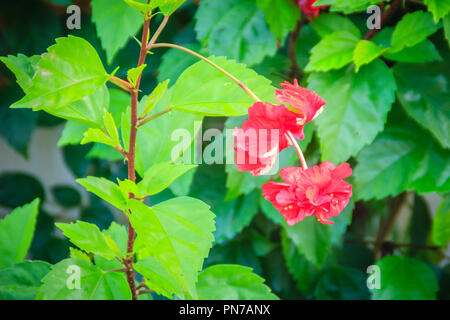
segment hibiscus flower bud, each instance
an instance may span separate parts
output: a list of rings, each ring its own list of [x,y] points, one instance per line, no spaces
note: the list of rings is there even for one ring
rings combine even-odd
[[[294,83],[292,84],[286,81],[286,82],[279,84],[284,88],[275,90],[275,98],[277,102],[281,103],[285,103],[291,106],[294,111],[300,114],[299,118],[301,119],[300,125],[303,125],[315,119],[317,115],[321,113],[323,107],[326,103],[319,95],[312,91],[302,87],[298,85],[297,79],[294,79]]]
[[[266,200],[271,201],[274,206],[285,218],[290,226],[302,221],[307,216],[316,216],[319,222],[326,224],[335,224],[329,218],[339,215],[347,205],[352,195],[352,186],[343,180],[351,175],[352,171],[348,163],[343,163],[335,167],[333,163],[325,161],[318,166],[311,167],[305,170],[298,167],[285,167],[280,172],[280,176],[286,182],[268,182],[262,186],[263,195]]]
[[[301,10],[307,17],[310,21],[312,20],[314,16],[318,16],[321,10],[325,9],[329,6],[318,6],[316,7],[312,5],[318,0],[296,0],[297,3]]]

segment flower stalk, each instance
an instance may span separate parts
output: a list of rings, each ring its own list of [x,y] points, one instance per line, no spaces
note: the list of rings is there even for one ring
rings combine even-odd
[[[307,170],[308,168],[304,155],[297,141],[293,135],[290,131],[287,131],[286,135],[287,139],[291,142],[295,149],[297,153],[303,170]]]

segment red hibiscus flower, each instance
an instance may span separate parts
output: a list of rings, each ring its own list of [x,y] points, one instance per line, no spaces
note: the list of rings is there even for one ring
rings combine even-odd
[[[291,142],[286,138],[286,134],[289,130],[295,138],[300,139],[304,138],[302,121],[303,123],[303,119],[301,115],[295,112],[290,111],[283,105],[275,105],[265,102],[256,102],[248,111],[249,116],[248,120],[243,123],[242,128],[236,127],[233,132],[235,137],[236,164],[239,171],[249,171],[254,175],[259,175],[268,173],[276,162],[277,156],[280,151],[291,145]]]
[[[297,79],[294,79],[293,85],[288,82],[281,83],[282,89],[277,89],[275,92],[275,97],[278,103],[286,103],[292,107],[296,112],[300,114],[301,119],[301,124],[305,125],[304,124],[316,118],[320,113],[323,107],[326,103],[319,95],[314,92],[302,87],[298,85]]]
[[[328,220],[328,219],[341,213],[348,203],[352,193],[352,186],[343,180],[352,174],[352,170],[348,163],[339,164],[336,168],[332,162],[323,162],[320,166],[316,166],[306,169],[295,167],[285,167],[280,171],[280,175],[286,183],[273,182],[269,182],[263,185],[262,188],[265,199],[271,201],[275,207],[285,218],[289,225],[293,225],[301,221],[307,216],[315,215],[320,223],[327,224],[334,224],[334,222]]]
[[[316,7],[312,5],[318,0],[296,0],[297,3],[301,10],[308,18],[311,21],[314,16],[318,16],[320,12],[320,10],[324,9],[328,6],[318,6]]]

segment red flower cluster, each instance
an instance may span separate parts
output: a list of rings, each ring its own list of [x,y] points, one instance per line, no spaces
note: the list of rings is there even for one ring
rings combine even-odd
[[[318,6],[316,7],[312,5],[318,0],[295,0],[303,13],[307,16],[310,21],[313,17],[319,15],[320,10],[327,8],[327,6]]]
[[[334,224],[328,219],[339,214],[347,205],[352,194],[352,187],[344,179],[351,175],[352,170],[346,162],[335,167],[331,162],[324,162],[320,165],[308,169],[296,139],[304,139],[303,129],[305,124],[315,119],[320,113],[326,102],[317,94],[298,85],[297,79],[293,84],[286,82],[280,85],[284,88],[275,91],[275,101],[286,104],[276,105],[265,102],[256,102],[248,110],[248,120],[243,122],[242,128],[237,127],[232,131],[235,138],[236,164],[239,171],[248,171],[255,175],[268,174],[276,162],[278,153],[293,144],[299,154],[302,167],[285,167],[280,172],[280,176],[285,182],[269,182],[262,186],[263,194],[266,200],[270,200],[291,226],[309,216],[315,215],[320,222],[326,224]]]
[[[295,80],[293,85],[287,82],[281,84],[284,89],[276,90],[275,97],[278,102],[284,102],[288,104],[293,111],[289,110],[285,105],[273,105],[267,102],[257,102],[249,108],[248,115],[248,120],[243,123],[242,128],[235,128],[233,134],[236,138],[236,164],[239,171],[249,171],[254,175],[258,175],[267,174],[272,168],[276,161],[278,153],[293,144],[286,138],[289,131],[296,139],[304,139],[303,129],[305,124],[315,118],[323,106],[326,102],[315,93],[298,85],[297,80]]]
[[[269,182],[262,186],[263,194],[266,200],[271,201],[276,208],[285,218],[289,225],[293,225],[302,220],[307,216],[315,215],[320,222],[326,224],[334,224],[328,219],[339,214],[347,205],[352,194],[352,186],[343,180],[352,174],[352,170],[347,162],[335,167],[333,163],[324,161],[320,166],[315,166],[306,170],[296,167],[285,167],[280,172],[280,176],[287,183]]]

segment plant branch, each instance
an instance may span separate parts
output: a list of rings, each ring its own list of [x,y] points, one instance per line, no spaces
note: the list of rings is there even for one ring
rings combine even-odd
[[[366,40],[371,40],[384,26],[386,22],[389,18],[397,9],[403,2],[403,0],[395,0],[391,5],[388,10],[384,11],[383,12],[381,16],[380,23],[380,29],[371,29],[364,35],[363,39]]]
[[[163,20],[154,34],[150,40],[148,46],[152,46],[156,41],[161,33],[165,27],[169,19],[169,16],[164,16]]]
[[[115,269],[104,271],[107,272],[126,272],[127,269],[125,268],[121,268],[119,269]]]
[[[407,193],[403,192],[391,200],[389,214],[386,220],[381,222],[380,223],[377,235],[375,242],[374,252],[376,257],[380,253],[382,244],[385,242],[391,232],[404,204],[407,199]]]
[[[147,50],[150,50],[154,48],[166,47],[178,49],[188,53],[204,61],[223,73],[235,82],[250,96],[257,102],[261,101],[247,86],[238,79],[224,69],[205,57],[189,49],[175,44],[167,43],[158,43],[147,46]]]
[[[129,93],[131,92],[132,88],[130,83],[115,76],[113,76],[108,80],[111,82],[116,85],[121,89]]]
[[[392,243],[391,241],[391,245],[396,248],[409,248],[425,250],[430,250],[434,251],[438,250],[442,248],[441,246],[421,245],[417,244],[412,244]],[[369,245],[380,246],[384,243],[379,243],[375,241],[369,240],[346,240],[345,243],[352,244],[362,244]]]
[[[141,290],[137,292],[137,295],[140,295],[154,292],[154,290],[148,289],[143,289],[145,290]]]
[[[288,75],[291,79],[297,78],[297,79],[302,76],[302,72],[298,64],[297,59],[296,44],[303,25],[305,22],[305,17],[302,12],[301,14],[300,12],[301,16],[295,27],[294,31],[290,34],[289,38],[288,53],[288,57],[291,63],[290,69]]]
[[[141,78],[141,74],[137,80],[135,86],[131,92],[131,123],[128,158],[128,179],[134,182],[136,181],[135,164],[136,141],[137,131],[137,113],[138,95]],[[128,230],[127,253],[129,257],[123,261],[127,270],[126,273],[128,282],[132,295],[132,300],[137,300],[137,293],[135,281],[135,274],[133,266],[134,260],[133,250],[136,233],[128,218]],[[140,53],[137,67],[138,67],[145,63],[147,42],[150,23],[150,17],[146,17],[143,28]],[[134,198],[134,194],[130,194],[130,198]],[[129,212],[130,216],[132,213],[130,210]]]
[[[287,139],[291,142],[295,149],[297,153],[303,170],[309,169],[308,168],[308,167],[303,153],[297,141],[290,131],[287,131],[286,136]]]
[[[139,127],[144,125],[150,121],[162,115],[171,111],[172,110],[170,107],[157,113],[142,120],[138,122],[137,126]]]

